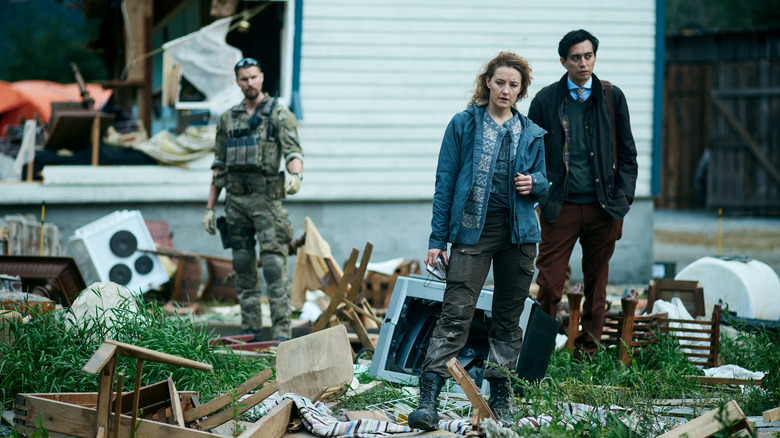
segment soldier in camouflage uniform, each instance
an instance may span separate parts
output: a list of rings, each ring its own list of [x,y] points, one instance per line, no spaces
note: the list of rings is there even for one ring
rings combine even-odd
[[[242,333],[255,335],[253,341],[262,341],[261,296],[255,247],[257,239],[260,245],[260,255],[263,274],[266,283],[271,313],[273,338],[280,342],[291,338],[290,284],[286,261],[293,230],[286,211],[280,201],[288,194],[295,194],[300,188],[302,178],[303,156],[297,133],[295,116],[283,105],[262,91],[263,74],[257,61],[251,58],[244,58],[235,65],[236,80],[246,99],[222,115],[217,128],[212,184],[204,218],[204,227],[208,233],[214,234],[216,229],[214,207],[223,188],[227,191],[225,210],[228,240],[233,256],[233,266],[237,275],[236,289],[241,309]],[[284,157],[289,177],[285,179],[284,172],[280,172],[280,159]]]

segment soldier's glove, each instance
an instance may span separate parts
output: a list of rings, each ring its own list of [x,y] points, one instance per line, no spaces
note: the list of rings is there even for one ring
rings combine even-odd
[[[210,234],[214,235],[216,231],[215,218],[215,213],[214,209],[206,209],[206,211],[203,219],[203,223],[205,231]]]
[[[295,173],[288,176],[285,181],[285,192],[289,195],[293,195],[297,193],[300,189],[301,184],[302,180],[302,174],[298,173]]]

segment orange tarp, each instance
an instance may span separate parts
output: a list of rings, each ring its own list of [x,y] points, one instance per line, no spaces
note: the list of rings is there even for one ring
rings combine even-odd
[[[40,80],[28,80],[10,83],[0,80],[0,135],[6,135],[6,125],[19,123],[21,118],[30,119],[34,118],[36,114],[42,122],[46,123],[51,119],[51,102],[80,102],[82,98],[77,84],[61,84],[53,82]],[[107,90],[96,84],[86,84],[90,97],[95,100],[95,108],[102,108],[111,96],[112,90]]]

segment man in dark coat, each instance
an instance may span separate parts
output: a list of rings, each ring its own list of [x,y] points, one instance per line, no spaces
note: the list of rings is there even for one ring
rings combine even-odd
[[[585,299],[581,319],[582,331],[575,341],[575,357],[595,352],[603,330],[609,262],[622,230],[622,220],[633,201],[637,175],[636,149],[631,130],[628,109],[623,91],[607,82],[599,80],[593,73],[599,40],[585,30],[575,30],[565,35],[559,44],[560,63],[568,71],[559,81],[544,88],[533,98],[528,117],[548,132],[545,136],[545,151],[549,192],[540,202],[541,241],[537,260],[539,292],[537,299],[548,314],[555,317],[563,292],[566,271],[573,248],[578,238],[582,249],[582,267]]]

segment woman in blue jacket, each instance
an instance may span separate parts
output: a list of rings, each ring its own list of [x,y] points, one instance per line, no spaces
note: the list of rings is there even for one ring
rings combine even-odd
[[[544,157],[543,130],[517,111],[516,103],[526,97],[531,80],[531,68],[525,59],[511,52],[501,52],[487,64],[476,80],[476,89],[466,110],[455,115],[447,127],[439,154],[433,203],[432,229],[425,264],[434,267],[440,256],[447,269],[442,314],[432,334],[420,378],[420,400],[418,409],[410,414],[408,424],[417,429],[435,430],[438,422],[437,397],[449,373],[445,363],[457,354],[465,344],[478,298],[493,262],[494,286],[492,310],[492,327],[489,332],[489,361],[499,366],[486,368],[485,377],[490,383],[490,407],[499,418],[508,416],[512,391],[507,371],[513,369],[520,351],[522,336],[519,320],[533,275],[536,245],[540,240],[540,232],[534,209],[534,202],[548,191]],[[453,244],[448,258],[447,243]]]

